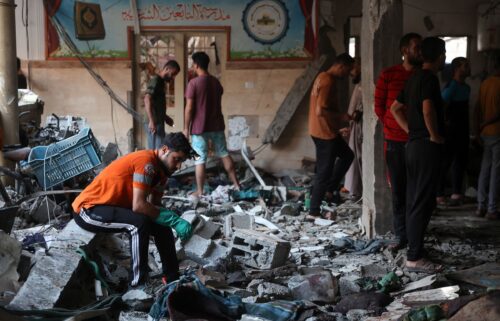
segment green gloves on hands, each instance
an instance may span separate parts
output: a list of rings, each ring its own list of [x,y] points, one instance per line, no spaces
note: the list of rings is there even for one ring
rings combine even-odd
[[[180,217],[173,211],[164,208],[160,208],[160,215],[156,218],[155,223],[165,226],[173,228],[176,232],[179,237],[182,241],[188,240],[192,234],[192,227],[190,223]]]

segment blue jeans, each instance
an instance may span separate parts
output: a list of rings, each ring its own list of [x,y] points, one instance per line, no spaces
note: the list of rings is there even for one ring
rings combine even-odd
[[[500,190],[500,136],[481,136],[484,143],[484,149],[479,178],[478,194],[477,198],[478,202],[478,210],[486,209],[490,213],[495,213],[497,210],[497,206]]]
[[[145,128],[147,136],[147,149],[159,149],[163,145],[163,141],[166,135],[165,131],[165,127],[164,124],[156,125],[156,133],[154,134],[151,133],[148,127],[148,123],[145,123]]]

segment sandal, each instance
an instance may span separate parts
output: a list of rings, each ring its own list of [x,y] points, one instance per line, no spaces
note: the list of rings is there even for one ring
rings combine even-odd
[[[417,264],[417,265],[413,267],[408,267],[410,266],[406,265],[406,269],[410,272],[433,274],[441,271],[445,268],[442,265],[434,263],[426,259],[420,259]]]

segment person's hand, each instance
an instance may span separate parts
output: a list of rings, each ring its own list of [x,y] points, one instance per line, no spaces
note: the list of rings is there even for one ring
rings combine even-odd
[[[339,129],[339,134],[340,132],[341,136],[346,137],[348,137],[350,133],[350,129],[349,127],[346,127]]]
[[[171,116],[165,115],[165,123],[170,126],[172,127],[174,124],[174,122],[173,118],[169,117]]]
[[[189,239],[192,234],[192,227],[190,223],[180,217],[173,211],[164,208],[160,208],[160,213],[154,222],[160,225],[169,227],[173,228],[176,232],[179,238],[184,241]]]
[[[150,133],[155,134],[156,132],[156,127],[153,121],[150,121],[148,125],[148,130],[149,128]]]
[[[444,144],[445,142],[445,141],[444,137],[443,137],[439,135],[435,136],[431,136],[430,138],[430,141],[435,143],[438,144]]]

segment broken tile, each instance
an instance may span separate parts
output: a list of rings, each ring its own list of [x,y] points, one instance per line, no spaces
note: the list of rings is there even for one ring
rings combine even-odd
[[[291,277],[288,281],[288,285],[295,299],[319,302],[330,303],[335,301],[338,290],[338,284],[336,279],[332,277],[331,273],[327,271],[323,271],[315,274],[299,275]]]

